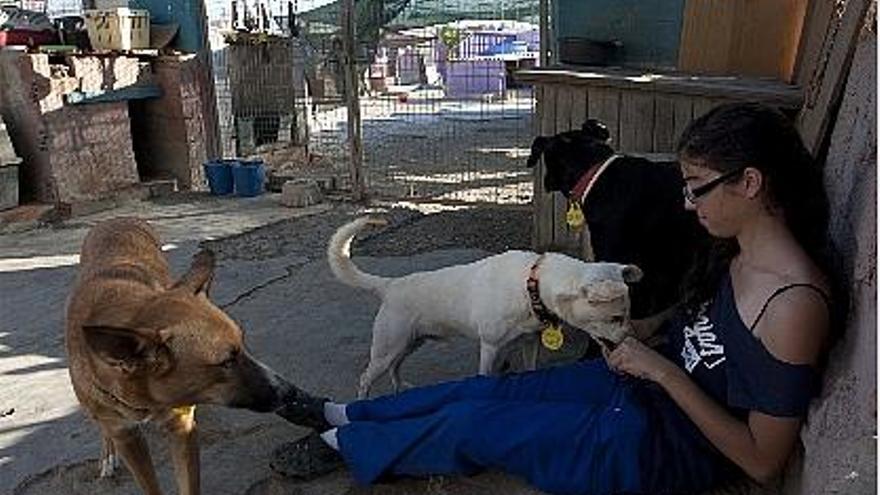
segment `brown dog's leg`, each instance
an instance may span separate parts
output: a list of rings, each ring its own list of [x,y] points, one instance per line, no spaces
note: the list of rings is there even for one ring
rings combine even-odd
[[[118,467],[119,461],[112,439],[106,434],[102,433],[102,448],[100,464],[100,477],[104,478],[113,476],[117,467]]]
[[[170,436],[171,455],[175,470],[179,495],[198,495],[200,491],[200,481],[199,452],[195,419],[194,414],[195,406],[175,408],[170,416],[164,423],[164,427]]]
[[[146,442],[137,426],[124,426],[106,430],[116,450],[133,475],[137,483],[146,495],[162,495],[159,486]]]

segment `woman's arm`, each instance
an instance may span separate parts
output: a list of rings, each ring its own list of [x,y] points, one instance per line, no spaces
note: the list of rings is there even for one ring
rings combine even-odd
[[[801,423],[801,418],[776,417],[754,411],[750,413],[747,422],[741,421],[731,415],[697,386],[679,366],[632,338],[628,338],[607,355],[608,362],[614,369],[658,383],[690,418],[710,441],[726,456],[756,481],[765,482],[775,476],[784,466],[795,444]],[[787,294],[771,304],[765,317],[756,329],[768,350],[780,359],[788,362],[806,364],[815,363],[827,332],[828,320],[824,303],[808,292],[803,294]]]
[[[747,423],[737,419],[731,415],[699,388],[682,369],[672,365],[670,372],[662,376],[658,382],[697,426],[715,447],[736,464],[751,478],[761,483],[765,483],[777,475],[784,466],[794,447],[801,424],[800,418],[783,418],[770,416],[759,412],[750,412]]]
[[[762,483],[772,479],[783,467],[795,443],[800,425],[800,419],[778,418],[755,412],[751,413],[747,423],[739,420],[731,415],[699,388],[681,368],[645,345],[632,338],[627,338],[614,351],[607,355],[608,362],[614,369],[658,383],[688,416],[714,446],[739,467],[751,478]]]

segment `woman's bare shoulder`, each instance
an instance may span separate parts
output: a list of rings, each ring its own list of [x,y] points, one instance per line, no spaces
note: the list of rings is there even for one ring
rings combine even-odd
[[[818,359],[828,335],[830,319],[830,294],[828,281],[820,271],[813,267],[803,267],[778,276],[774,286],[770,287],[772,297],[767,300],[763,316],[755,323],[754,334],[759,337],[769,352],[782,361],[800,364],[814,364]]]

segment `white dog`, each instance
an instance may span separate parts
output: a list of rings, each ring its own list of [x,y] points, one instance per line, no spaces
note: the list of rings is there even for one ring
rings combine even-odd
[[[591,336],[611,344],[619,343],[627,333],[629,325],[629,284],[638,281],[643,273],[636,266],[611,263],[588,263],[557,253],[540,254],[526,251],[510,251],[467,264],[391,278],[362,273],[350,259],[350,244],[355,235],[368,225],[385,225],[383,218],[362,217],[339,228],[329,243],[328,256],[330,267],[337,278],[350,286],[372,290],[381,297],[382,303],[374,321],[370,361],[360,379],[358,397],[366,397],[373,381],[389,370],[395,391],[399,389],[398,369],[403,359],[425,339],[445,337],[458,334],[480,340],[480,375],[492,372],[497,351],[521,335],[540,332],[546,325],[546,319],[557,319],[588,332]],[[534,369],[537,350],[537,340],[527,360],[527,368]]]

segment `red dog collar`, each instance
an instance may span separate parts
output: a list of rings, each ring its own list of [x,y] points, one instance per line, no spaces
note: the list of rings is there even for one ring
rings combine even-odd
[[[542,324],[550,324],[557,325],[561,320],[545,306],[540,297],[538,274],[539,265],[544,256],[542,254],[531,267],[527,281],[526,286],[532,310],[535,315]]]
[[[582,206],[588,194],[599,177],[607,168],[619,155],[614,154],[599,165],[595,165],[589,168],[583,176],[578,181],[574,187],[570,192],[569,197],[569,201],[577,201]]]

